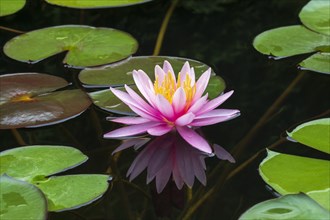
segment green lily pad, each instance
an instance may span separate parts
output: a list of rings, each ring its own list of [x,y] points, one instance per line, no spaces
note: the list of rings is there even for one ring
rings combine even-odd
[[[322,73],[329,74],[330,74],[330,53],[317,53],[313,55],[299,63],[300,68],[305,70],[309,70]]]
[[[143,56],[139,57],[133,57],[119,63],[100,68],[90,68],[82,70],[79,75],[79,80],[83,83],[86,88],[100,88],[112,86],[121,87],[125,84],[130,85],[138,93],[137,87],[133,86],[134,82],[132,75],[133,70],[137,70],[142,69],[147,73],[151,80],[154,80],[154,69],[156,65],[162,66],[164,61],[168,60],[171,64],[176,74],[179,72],[186,61],[189,61],[191,67],[194,67],[196,78],[200,77],[209,67],[201,62],[189,59],[175,57],[155,56]],[[93,92],[89,94],[94,104],[103,109],[114,113],[125,114],[134,114],[131,110],[107,89],[101,91]],[[205,92],[209,93],[209,98],[212,99],[216,97],[225,90],[225,84],[224,80],[213,72]]]
[[[77,149],[71,147],[61,146],[36,145],[32,146],[20,147],[0,152],[0,174],[6,174],[12,177],[27,181],[33,181],[34,179],[38,179],[70,169],[79,165],[85,162],[88,158],[81,152]]]
[[[118,61],[126,58],[136,52],[138,45],[137,41],[129,34],[118,30],[107,28],[97,28],[88,26],[72,25],[66,25],[62,26],[58,26],[50,27],[33,31],[17,36],[6,43],[4,47],[4,53],[11,58],[23,62],[37,62],[46,58],[65,51],[68,51],[63,62],[68,65],[74,67],[81,67],[102,65]]]
[[[330,200],[329,202],[330,194],[329,187],[330,178],[329,173],[330,161],[323,160],[303,157],[279,153],[268,150],[268,155],[259,166],[259,170],[260,174],[266,183],[268,184],[278,192],[283,195],[290,194],[295,194],[301,192],[306,194],[316,201],[322,206],[328,210],[330,210]]]
[[[253,41],[253,45],[260,53],[273,56],[280,58],[301,54],[315,52],[327,47],[321,47],[330,45],[330,37],[309,30],[303,26],[299,25],[292,25],[294,26],[289,26],[272,29],[264,32],[258,35]]]
[[[300,125],[293,130],[292,132],[288,132],[288,136],[298,142],[316,149],[325,152],[329,154],[330,152],[330,118],[324,118],[322,119],[314,120]]]
[[[48,3],[60,6],[68,7],[72,8],[89,9],[100,8],[119,7],[126,6],[143,3],[151,1],[152,0],[46,0]]]
[[[91,102],[88,96],[82,91],[78,89],[74,90],[68,90],[52,92],[57,89],[69,85],[66,81],[58,77],[45,74],[33,73],[23,73],[19,74],[5,74],[0,77],[0,129],[6,129],[26,127],[35,127],[48,125],[62,122],[80,114],[88,108]]]
[[[325,0],[326,1],[320,0],[312,0],[305,5],[301,11],[299,15],[300,19],[304,25],[311,29],[311,30],[328,35],[330,35],[330,2]]]
[[[105,89],[107,90],[103,90],[90,93],[89,94],[95,105],[104,110],[107,111],[118,114],[131,115],[135,115],[135,113],[124,103],[113,94],[110,89]],[[135,85],[133,88],[134,91],[138,92],[138,90]],[[126,92],[126,90],[122,87],[123,88],[118,88],[121,90]]]
[[[304,194],[295,194],[291,195],[286,195],[279,198],[268,200],[257,204],[252,207],[240,216],[239,220],[279,220],[307,219],[315,219],[324,220],[329,219],[330,215],[328,211],[323,208],[317,203]]]
[[[79,175],[75,175],[57,176],[51,177],[43,181],[34,182],[42,191],[46,195],[48,202],[48,211],[61,211],[78,208],[85,205],[89,204],[102,196],[106,191],[108,187],[109,183],[108,184],[109,176],[107,175],[102,175],[83,174]]]
[[[23,8],[26,2],[25,0],[0,0],[0,17],[3,16],[10,15],[15,13]]]
[[[175,73],[179,72],[186,61],[189,61],[190,66],[194,68],[197,78],[210,67],[205,64],[194,60],[183,58],[176,57],[156,56],[139,56],[137,57],[132,57],[128,59],[118,63],[99,68],[88,68],[81,71],[79,75],[79,80],[83,83],[85,87],[101,87],[118,86],[122,86],[125,84],[134,84],[134,81],[132,75],[133,70],[137,70],[141,69],[149,76],[151,80],[154,80],[154,69],[156,65],[162,66],[164,61],[166,60],[170,62],[172,66]],[[211,79],[216,77],[213,71]],[[222,88],[224,89],[224,84]]]
[[[272,29],[259,34],[254,40],[253,45],[255,49],[264,54],[269,55],[277,59],[295,55],[315,52],[319,52],[306,59],[299,64],[301,69],[304,69],[322,73],[330,74],[330,61],[329,57],[330,49],[330,5],[329,1],[313,0],[304,6],[299,15],[302,22],[305,26],[300,25],[288,26]]]
[[[15,219],[34,220],[39,220],[46,219],[47,215],[47,204],[46,199],[42,192],[38,188],[33,185],[26,182],[14,179],[5,175],[0,175],[0,219],[7,220]]]

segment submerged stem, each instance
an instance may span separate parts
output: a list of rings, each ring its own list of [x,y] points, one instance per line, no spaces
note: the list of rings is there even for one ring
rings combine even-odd
[[[153,54],[155,56],[159,55],[163,41],[164,36],[170,19],[176,6],[179,1],[180,0],[172,0],[172,2],[164,18],[159,32],[158,35],[156,43]]]
[[[15,29],[10,28],[2,26],[0,26],[0,29],[3,30],[15,33],[22,34],[26,32]]]
[[[11,131],[13,135],[18,143],[18,144],[23,145],[27,145],[20,133],[16,130],[18,129],[11,129]]]
[[[286,97],[290,94],[293,89],[302,79],[304,75],[301,71],[298,74],[290,84],[284,91],[273,103],[262,116],[253,127],[245,136],[234,148],[232,152],[233,156],[239,157],[245,148],[253,139],[259,131],[264,125],[267,121],[269,117],[271,117],[282,104]]]

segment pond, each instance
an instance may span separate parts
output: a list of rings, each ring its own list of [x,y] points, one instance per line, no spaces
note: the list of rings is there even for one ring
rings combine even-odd
[[[201,2],[196,0],[175,1],[157,0],[131,6],[93,9],[76,9],[51,5],[42,0],[28,0],[23,9],[12,15],[0,17],[0,42],[2,47],[11,39],[22,33],[52,26],[67,25],[83,25],[114,28],[128,33],[138,41],[138,48],[131,48],[133,57],[156,55],[196,60],[208,66],[226,82],[225,93],[234,89],[234,94],[220,106],[225,109],[239,109],[240,116],[232,120],[203,127],[200,131],[208,142],[220,145],[234,157],[236,164],[225,160],[220,160],[215,156],[205,158],[207,185],[202,185],[196,178],[192,190],[185,185],[180,191],[171,179],[162,192],[157,194],[155,180],[146,185],[147,171],[143,172],[130,182],[126,174],[133,161],[145,146],[137,150],[131,148],[116,154],[111,153],[121,144],[121,140],[105,139],[103,135],[122,126],[105,118],[119,116],[92,104],[86,110],[69,120],[41,127],[10,129],[0,129],[0,141],[1,151],[15,148],[24,145],[57,145],[70,146],[78,149],[90,159],[76,167],[55,175],[86,174],[104,174],[111,175],[110,185],[104,195],[90,204],[76,209],[60,212],[49,212],[46,219],[100,219],[237,219],[248,209],[259,202],[278,197],[279,193],[267,185],[259,173],[259,165],[267,155],[266,148],[271,147],[274,151],[326,160],[330,159],[329,155],[287,140],[287,131],[291,131],[302,123],[316,119],[329,117],[329,75],[297,68],[297,64],[310,55],[303,54],[278,60],[258,52],[253,45],[254,38],[264,31],[284,26],[301,24],[298,15],[301,10],[309,1],[293,0],[289,1],[283,0],[258,1],[254,0],[209,0]],[[98,88],[86,88],[81,85],[80,69],[62,64],[66,52],[50,56],[38,62],[20,62],[7,56],[3,51],[0,62],[0,75],[12,73],[45,73],[65,79],[70,84],[66,87],[66,83],[56,88],[73,89],[79,88],[87,92],[96,92]],[[161,26],[171,6],[174,11],[171,15],[158,51],[154,51]],[[164,140],[157,140],[159,145],[168,141],[177,143],[186,142],[168,135]],[[84,102],[85,97],[80,97],[75,100],[67,100],[74,105],[89,106]],[[26,45],[24,49],[42,53],[42,48]],[[47,34],[40,38],[40,42],[47,38]],[[117,61],[125,59],[121,56]]]

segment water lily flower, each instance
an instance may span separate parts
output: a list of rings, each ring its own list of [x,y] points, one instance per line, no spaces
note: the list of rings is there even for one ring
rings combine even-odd
[[[112,92],[135,112],[139,116],[135,117],[121,117],[112,119],[112,121],[128,125],[128,126],[109,132],[104,135],[105,138],[120,138],[142,134],[146,132],[154,136],[160,136],[173,130],[177,130],[184,140],[199,150],[208,154],[212,153],[212,149],[206,140],[195,131],[196,127],[210,125],[229,120],[239,115],[239,110],[231,109],[214,109],[225,101],[232,95],[233,91],[228,92],[212,100],[208,100],[208,94],[203,95],[211,76],[211,70],[210,68],[201,75],[196,82],[194,68],[190,68],[189,62],[185,62],[177,78],[170,63],[165,61],[162,68],[158,65],[155,66],[155,80],[153,83],[148,76],[143,70],[133,71],[133,77],[136,85],[144,99],[129,87],[125,85],[126,92],[121,91],[114,88],[110,88]]]
[[[220,159],[234,163],[235,161],[229,153],[219,145],[213,145],[215,154],[206,154],[203,152],[194,148],[176,132],[172,131],[162,136],[157,137],[151,140],[150,138],[136,138],[124,140],[122,144],[113,152],[113,154],[131,147],[138,149],[147,143],[143,150],[141,151],[132,163],[127,173],[130,182],[146,169],[147,169],[147,184],[148,184],[155,179],[157,193],[161,193],[168,182],[171,176],[178,189],[181,189],[185,183],[191,189],[194,183],[195,177],[204,185],[206,185],[206,177],[205,173],[206,167],[205,162],[205,158],[215,155]]]

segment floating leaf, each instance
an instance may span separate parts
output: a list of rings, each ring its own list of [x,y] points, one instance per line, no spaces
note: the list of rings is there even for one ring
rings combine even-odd
[[[312,0],[305,5],[301,11],[299,15],[300,19],[304,25],[313,30],[317,32],[322,33],[328,35],[330,35],[330,2],[326,0]]]
[[[293,26],[289,26],[272,29],[264,32],[258,35],[254,40],[253,45],[260,53],[273,56],[280,58],[301,54],[306,53],[314,52],[319,50],[323,46],[330,45],[330,38],[327,36],[313,32],[304,27],[300,25],[295,25]]]
[[[330,199],[330,185],[329,187],[330,178],[329,173],[330,161],[323,160],[303,157],[279,153],[271,151],[268,151],[268,155],[260,165],[259,170],[260,174],[266,183],[268,184],[278,192],[283,195],[288,194],[293,194],[301,192],[305,193],[316,201],[322,206],[328,210],[330,210],[329,197]]]
[[[63,26],[56,26],[33,31],[17,36],[6,43],[4,47],[4,53],[13,59],[25,62],[36,62],[56,54],[66,51],[68,51],[63,62],[71,66],[78,67],[95,66],[115,62],[127,58],[137,50],[138,45],[136,40],[129,34],[118,30],[107,28],[97,28],[88,26],[70,25]]]
[[[32,181],[37,178],[41,178],[67,170],[77,166],[85,162],[88,158],[81,152],[77,149],[71,147],[61,146],[36,145],[32,146],[20,147],[0,152],[0,174],[6,174],[12,177],[28,181]]]
[[[186,61],[194,68],[197,78],[210,67],[198,61],[183,58],[159,56],[142,56],[140,57],[133,57],[118,63],[101,68],[91,68],[82,70],[79,75],[79,79],[83,83],[85,87],[99,88],[113,86],[119,87],[125,84],[130,85],[135,91],[139,91],[133,86],[134,82],[132,75],[133,70],[137,70],[141,69],[148,74],[152,81],[154,78],[154,69],[156,65],[163,65],[164,60],[168,60],[171,64],[175,72],[178,73]],[[101,108],[115,113],[128,114],[132,114],[132,111],[107,89],[107,90],[90,93],[90,96],[95,104]],[[224,80],[213,72],[205,92],[209,94],[210,99],[214,98],[224,91],[225,87],[225,83]]]
[[[315,52],[319,52],[306,59],[299,64],[301,68],[322,73],[330,74],[330,61],[329,57],[330,49],[330,5],[329,1],[312,0],[301,10],[299,17],[305,26],[299,25],[289,26],[272,29],[264,32],[260,34],[254,39],[253,46],[260,52],[267,55],[273,56],[276,58],[281,58],[301,54]]]
[[[152,0],[46,0],[48,3],[61,6],[73,8],[88,9],[99,8],[118,7],[126,6],[143,3],[147,2]]]
[[[302,69],[309,70],[322,73],[329,74],[330,74],[330,53],[317,53],[302,61],[299,65],[301,68]]]
[[[100,108],[106,111],[112,112],[118,114],[131,115],[135,115],[135,113],[124,103],[113,94],[110,89],[105,89],[107,90],[103,90],[95,92],[89,93],[90,96],[93,101],[94,104]],[[138,92],[136,86],[132,87],[134,88],[132,89]],[[124,88],[120,88],[120,90],[125,91],[126,91]]]
[[[46,219],[47,215],[47,206],[46,199],[42,192],[38,188],[33,185],[26,182],[14,179],[3,174],[0,178],[0,219],[6,220],[14,219],[35,220],[39,220]]]
[[[24,6],[26,2],[26,0],[0,0],[0,17],[8,15],[13,14],[22,9]]]
[[[45,74],[33,73],[22,73],[20,74],[8,74],[0,76],[0,129],[7,129],[14,128],[43,126],[62,122],[78,115],[87,109],[91,102],[88,96],[82,91],[80,89],[51,92],[57,89],[69,85],[66,81],[58,77]]]
[[[138,57],[132,57],[128,59],[121,62],[109,65],[105,67],[97,68],[88,68],[81,71],[79,75],[79,80],[87,87],[102,87],[117,86],[121,86],[125,84],[134,84],[134,81],[132,75],[133,70],[137,70],[141,69],[154,81],[154,69],[156,65],[162,66],[164,61],[166,60],[170,62],[172,66],[175,73],[179,72],[186,61],[189,61],[190,66],[194,68],[197,78],[210,67],[205,64],[194,60],[183,58],[176,57],[156,56],[140,56]],[[212,80],[215,76],[215,73],[213,72]],[[225,83],[222,81],[223,85]]]
[[[279,198],[268,200],[257,204],[252,207],[240,216],[239,220],[279,220],[308,219],[315,219],[324,220],[329,219],[330,215],[328,211],[323,208],[317,203],[304,194],[295,194],[291,195],[286,195]]]
[[[109,183],[108,184],[109,177],[108,175],[104,175],[80,174],[82,175],[77,175],[55,176],[45,180],[36,182],[35,183],[43,192],[46,196],[48,200],[48,211],[61,211],[65,210],[78,208],[84,205],[89,204],[102,196],[106,191],[108,187]]]
[[[330,151],[330,118],[324,118],[322,119],[314,120],[300,125],[293,130],[292,132],[288,133],[289,137],[303,144],[324,152],[328,153],[329,155]]]

